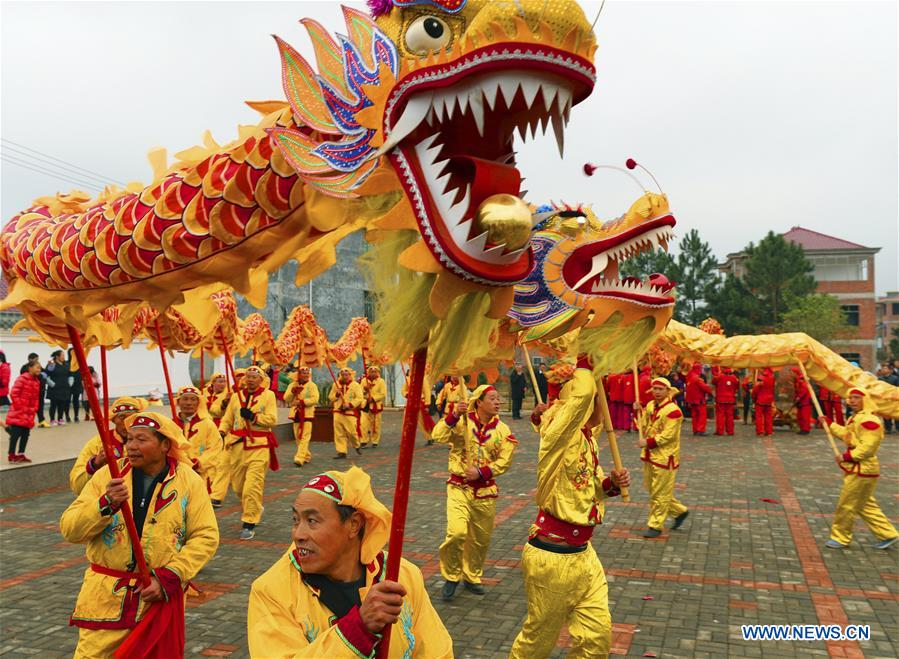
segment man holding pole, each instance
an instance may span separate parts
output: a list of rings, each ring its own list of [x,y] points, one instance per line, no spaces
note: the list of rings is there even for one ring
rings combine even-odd
[[[460,580],[465,579],[464,587],[478,596],[486,593],[480,581],[493,529],[498,488],[494,479],[509,468],[517,442],[509,427],[499,420],[501,397],[492,385],[481,385],[473,391],[468,402],[458,403],[454,414],[437,423],[432,436],[436,442],[450,445],[449,465],[450,477],[447,482],[447,528],[445,540],[440,547],[440,568],[445,581],[442,592],[444,602],[453,599]]]
[[[361,454],[359,430],[358,426],[360,410],[364,402],[364,395],[361,385],[354,381],[352,370],[345,367],[340,370],[337,380],[329,392],[328,397],[333,406],[333,423],[334,443],[337,454],[334,459],[346,459],[348,445],[352,444],[358,454]]]
[[[704,379],[702,366],[699,362],[694,364],[686,379],[685,401],[690,407],[693,436],[705,436],[707,424],[707,396],[713,392]]]
[[[452,656],[452,641],[430,600],[419,568],[402,558],[397,580],[385,579],[385,546],[392,520],[391,512],[374,496],[368,474],[354,466],[346,472],[330,471],[317,475],[302,487],[293,505],[292,547],[251,586],[247,623],[249,650],[252,657],[371,657],[380,652],[385,629],[397,626],[387,656],[438,659]]]
[[[775,397],[775,378],[773,370],[769,367],[765,367],[757,379],[752,390],[752,397],[755,409],[756,431],[757,436],[773,436],[773,408]]]
[[[364,404],[361,421],[362,441],[361,447],[365,449],[369,444],[373,448],[378,447],[381,437],[381,422],[387,391],[386,383],[382,377],[378,366],[368,366],[365,377],[362,381]]]
[[[436,402],[438,409],[442,409],[442,416],[445,417],[456,413],[456,407],[459,402],[467,402],[469,393],[465,384],[457,374],[449,376],[448,380],[438,394]]]
[[[590,368],[578,368],[563,386],[558,399],[550,406],[539,404],[531,418],[540,433],[536,500],[539,508],[522,555],[522,561],[528,605],[528,616],[514,643],[510,657],[517,659],[548,656],[555,646],[562,625],[567,624],[572,641],[572,656],[607,656],[611,646],[611,620],[608,604],[608,587],[603,568],[590,541],[596,525],[602,523],[605,497],[617,496],[631,482],[627,469],[612,471],[611,477],[605,477],[598,458],[599,451],[593,429],[600,424],[601,400]]]
[[[739,380],[730,367],[713,367],[712,383],[715,388],[715,421],[716,428],[715,435],[720,436],[734,436],[734,425],[735,411],[739,386]]]
[[[191,457],[194,462],[194,468],[206,481],[208,489],[211,493],[213,483],[217,480],[221,462],[224,456],[222,438],[215,424],[210,418],[201,397],[201,390],[192,386],[180,387],[176,395],[176,402],[178,410],[178,416],[176,420],[191,448]]]
[[[297,448],[294,458],[294,465],[301,467],[312,459],[312,455],[309,449],[316,406],[320,400],[320,393],[316,384],[312,381],[310,367],[300,366],[296,373],[296,383],[290,386],[285,393],[285,402],[294,407],[291,417]]]
[[[823,416],[823,422],[829,424],[830,431],[845,442],[847,448],[843,454],[836,457],[836,462],[845,473],[842,488],[835,513],[829,539],[824,544],[829,548],[845,548],[850,544],[853,534],[853,528],[856,517],[861,517],[877,540],[873,547],[885,550],[899,540],[899,533],[883,513],[874,497],[874,492],[881,472],[877,454],[884,436],[884,427],[881,418],[866,409],[868,394],[863,388],[852,387],[849,392],[848,403],[854,413],[845,426],[835,423]]]
[[[187,584],[214,555],[219,541],[218,527],[203,480],[193,471],[183,452],[185,444],[181,430],[162,414],[141,412],[127,417],[126,459],[117,461],[122,477],[112,478],[107,464],[98,470],[60,519],[60,529],[67,542],[86,544],[89,563],[70,623],[80,629],[75,658],[108,657],[118,649],[129,657],[136,650],[156,652],[156,656],[182,656],[184,651],[184,593]],[[131,503],[139,544],[134,547],[122,521],[121,507],[126,503]],[[135,568],[135,551],[145,556],[152,575],[145,584]],[[164,628],[166,633],[154,636],[155,647],[147,647],[147,633],[152,629]]]
[[[646,531],[642,534],[646,539],[659,537],[665,521],[668,517],[675,517],[671,529],[678,529],[689,515],[688,509],[674,497],[674,487],[679,461],[680,432],[684,416],[672,398],[679,391],[665,378],[658,377],[652,380],[653,399],[647,406],[640,418],[642,436],[637,445],[643,449],[641,459],[644,463],[644,485],[650,497],[650,511]]]
[[[255,536],[255,526],[261,521],[266,472],[270,468],[277,471],[278,463],[274,450],[277,445],[272,429],[278,422],[275,394],[262,386],[264,373],[257,365],[246,368],[241,383],[237,386],[226,411],[219,429],[224,438],[231,484],[242,505],[242,530],[239,539],[250,540]]]
[[[810,388],[807,384],[805,379],[799,368],[793,366],[792,371],[794,375],[794,401],[797,412],[797,421],[800,435],[806,435],[810,434],[811,428],[811,409],[812,405]]]

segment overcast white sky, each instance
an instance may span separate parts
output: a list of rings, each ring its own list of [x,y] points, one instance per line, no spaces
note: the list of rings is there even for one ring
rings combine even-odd
[[[877,291],[899,290],[899,226],[897,152],[897,6],[895,2],[620,2],[608,1],[598,23],[597,85],[593,97],[573,110],[565,159],[559,160],[552,137],[520,149],[520,163],[532,201],[559,200],[592,202],[602,217],[618,216],[639,193],[625,176],[609,172],[589,179],[580,174],[583,162],[619,164],[633,156],[652,170],[668,195],[682,234],[697,227],[720,258],[773,230],[781,233],[796,225],[882,249],[876,261]],[[172,153],[197,143],[206,127],[223,143],[234,137],[236,123],[255,123],[258,116],[241,101],[282,97],[277,50],[269,34],[276,33],[309,55],[309,42],[297,19],[312,15],[333,32],[344,32],[337,1],[318,2],[248,3],[79,3],[2,2],[2,23],[2,219],[6,220],[41,195],[71,188],[71,184],[11,163],[10,159],[32,163],[14,151],[16,143],[118,180],[150,180],[145,154],[151,146],[165,146]],[[583,2],[592,17],[599,2]]]

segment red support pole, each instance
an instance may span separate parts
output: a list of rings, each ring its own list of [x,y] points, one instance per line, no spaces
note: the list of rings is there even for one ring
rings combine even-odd
[[[325,363],[329,371],[333,381],[336,385],[337,381],[337,378],[336,378],[332,368],[330,362],[326,357],[325,359]]]
[[[121,474],[117,460],[114,453],[109,432],[108,424],[105,420],[106,415],[101,413],[99,400],[88,371],[86,367],[80,369],[84,388],[88,395],[88,399],[101,440],[106,458],[109,470],[113,478],[121,478]],[[133,551],[142,583],[146,586],[150,584],[150,576],[129,502],[125,500],[120,508]],[[73,326],[69,325],[67,327],[71,342],[80,364],[86,365],[86,358],[81,336]]]
[[[410,372],[410,381],[403,421],[393,505],[392,525],[389,543],[386,571],[386,579],[394,581],[398,579],[400,561],[402,554],[409,493],[410,480],[417,423],[421,408],[422,391],[427,355],[427,347],[416,350],[413,356]],[[391,626],[386,626],[382,631],[383,637],[378,646],[378,657],[386,659],[389,649]]]
[[[100,346],[101,364],[101,373],[103,393],[103,420],[107,427],[110,418],[109,405],[108,380],[107,361],[107,351],[105,346]]]
[[[231,361],[230,355],[224,335],[220,328],[220,335],[222,342],[222,346],[225,359],[226,380],[230,386],[233,381],[232,391],[237,394],[241,407],[244,407],[243,402],[237,383],[233,365]],[[228,377],[230,373],[230,381]]]
[[[158,346],[162,363],[171,413],[173,421],[177,419],[177,415],[174,398],[167,362],[165,355],[165,350],[162,338],[158,317],[154,320]]]

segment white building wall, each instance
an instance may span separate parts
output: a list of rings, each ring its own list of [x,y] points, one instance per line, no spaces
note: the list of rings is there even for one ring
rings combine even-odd
[[[107,352],[107,357],[109,396],[113,398],[125,395],[146,396],[153,388],[165,393],[165,381],[158,349],[148,349],[146,340],[134,341],[129,349],[112,349]],[[13,379],[18,375],[20,367],[25,364],[29,353],[38,353],[42,364],[46,364],[51,353],[59,348],[35,339],[36,335],[30,332],[11,333],[3,330],[0,334],[0,346],[12,368]],[[176,353],[166,357],[172,382],[173,390],[191,383],[188,370],[191,359],[186,353]],[[93,348],[88,355],[88,363],[100,374],[100,351]],[[215,364],[215,369],[224,372],[224,359],[218,359]],[[206,371],[212,371],[211,358],[206,357]]]

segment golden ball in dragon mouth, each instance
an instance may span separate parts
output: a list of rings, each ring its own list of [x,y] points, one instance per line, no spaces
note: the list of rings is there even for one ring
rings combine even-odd
[[[525,202],[520,197],[503,193],[491,195],[479,205],[475,222],[475,230],[474,235],[479,235],[485,231],[488,235],[488,242],[493,245],[506,244],[509,251],[522,248],[528,243],[532,226],[531,211]]]

